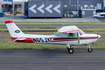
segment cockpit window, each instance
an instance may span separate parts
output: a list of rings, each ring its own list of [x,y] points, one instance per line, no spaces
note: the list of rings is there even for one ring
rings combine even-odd
[[[73,33],[68,33],[69,38],[70,37],[74,37],[76,35]]]
[[[79,33],[81,35],[85,34],[81,29]]]
[[[77,33],[68,33],[68,37],[76,37],[77,35]]]

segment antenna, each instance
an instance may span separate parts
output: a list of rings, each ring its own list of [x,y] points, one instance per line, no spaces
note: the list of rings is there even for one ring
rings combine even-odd
[[[63,23],[61,24],[64,26],[65,26]]]

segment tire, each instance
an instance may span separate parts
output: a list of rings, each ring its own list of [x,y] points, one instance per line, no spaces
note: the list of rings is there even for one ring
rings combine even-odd
[[[74,49],[72,48],[68,48],[68,52],[71,54],[75,53],[74,52]]]
[[[92,52],[94,50],[92,48],[88,48],[88,52]]]

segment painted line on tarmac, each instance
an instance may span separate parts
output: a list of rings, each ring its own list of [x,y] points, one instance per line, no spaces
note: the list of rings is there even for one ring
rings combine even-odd
[[[3,56],[1,57],[0,58],[105,58],[105,56]]]
[[[20,20],[12,20],[15,21],[22,21]]]

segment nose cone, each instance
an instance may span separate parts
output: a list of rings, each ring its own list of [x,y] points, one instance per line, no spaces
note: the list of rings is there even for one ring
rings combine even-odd
[[[101,35],[97,35],[98,39],[101,38]]]

